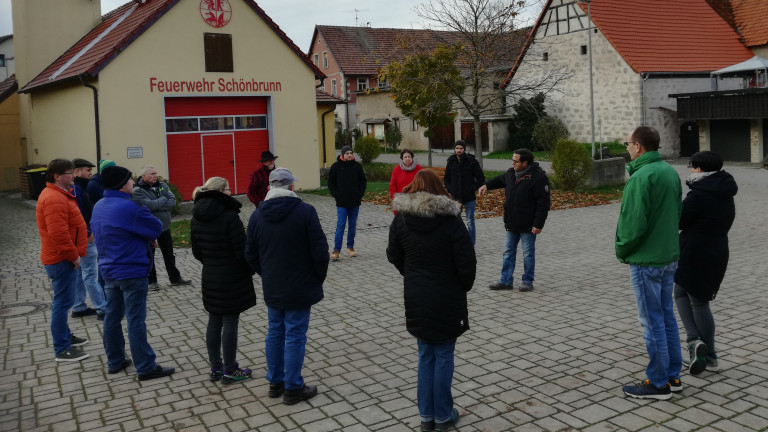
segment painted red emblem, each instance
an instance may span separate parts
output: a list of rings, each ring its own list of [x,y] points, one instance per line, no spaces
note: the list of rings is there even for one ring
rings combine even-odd
[[[206,23],[213,27],[219,28],[225,26],[230,20],[232,16],[232,9],[228,0],[201,0],[200,7],[201,16]]]

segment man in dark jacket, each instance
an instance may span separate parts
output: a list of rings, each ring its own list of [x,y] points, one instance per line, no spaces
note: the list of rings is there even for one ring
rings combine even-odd
[[[323,282],[326,278],[329,257],[327,240],[320,224],[316,210],[311,206],[302,202],[293,191],[295,179],[289,170],[277,167],[270,175],[270,189],[264,200],[251,216],[248,224],[245,254],[247,262],[262,278],[264,301],[267,305],[269,326],[266,341],[267,378],[270,383],[269,396],[275,398],[283,395],[283,404],[290,405],[315,397],[318,387],[305,384],[301,374],[311,307],[323,298]]]
[[[504,222],[507,233],[500,281],[489,287],[494,290],[513,290],[513,277],[516,259],[517,245],[521,241],[524,260],[524,270],[520,291],[533,291],[535,260],[535,236],[541,233],[550,208],[550,196],[549,181],[546,174],[534,160],[533,154],[527,149],[518,149],[513,152],[513,166],[503,174],[489,181],[478,190],[481,196],[488,190],[505,187]]]
[[[73,194],[76,198],[78,206],[87,226],[87,253],[85,257],[81,257],[80,276],[75,302],[72,311],[72,317],[82,317],[96,314],[99,320],[104,320],[104,312],[105,302],[103,285],[98,281],[97,251],[90,226],[90,222],[93,205],[86,192],[92,170],[95,165],[85,159],[75,158],[73,162],[74,166],[74,176]],[[90,298],[94,308],[88,308],[86,301],[86,293]]]
[[[149,271],[151,266],[151,243],[160,235],[162,224],[149,210],[130,200],[134,184],[129,170],[113,165],[102,170],[102,181],[105,188],[103,199],[94,206],[91,224],[99,253],[99,266],[105,279],[106,309],[103,331],[103,337],[108,366],[108,373],[116,374],[130,366],[132,361],[126,357],[124,337],[121,322],[124,315],[126,319],[129,342],[139,380],[145,380],[168,376],[174,373],[174,368],[160,366],[155,362],[156,356],[148,341],[145,321]]]
[[[365,192],[367,181],[361,164],[356,162],[352,147],[344,146],[338,159],[332,166],[329,173],[328,186],[331,195],[335,198],[337,209],[337,223],[334,240],[334,249],[329,259],[338,261],[343,240],[345,225],[349,223],[347,235],[347,252],[350,257],[355,257],[354,242],[356,231],[356,223],[362,198]]]
[[[115,161],[109,160],[100,160],[99,163],[98,171],[95,175],[94,173],[89,180],[86,191],[93,205],[95,205],[103,196],[104,188],[101,181],[101,172],[107,167],[116,165]]]
[[[462,140],[458,140],[455,145],[455,154],[450,156],[447,161],[444,179],[444,183],[447,191],[464,206],[467,220],[468,232],[474,246],[476,238],[475,225],[475,206],[476,202],[475,191],[484,184],[485,178],[482,169],[474,156],[465,152],[466,143]]]
[[[175,197],[168,185],[158,180],[158,174],[156,168],[152,165],[147,165],[141,168],[141,176],[136,183],[133,192],[133,200],[150,210],[153,215],[162,222],[162,231],[157,240],[157,244],[161,251],[170,282],[172,286],[191,284],[189,280],[183,279],[176,265],[173,247],[173,241],[170,230],[171,216],[171,209],[175,207],[176,203]],[[156,291],[159,290],[156,268],[154,264],[154,248],[153,251],[153,265],[149,277],[149,289]]]
[[[259,161],[263,165],[250,174],[247,195],[250,200],[257,208],[261,202],[263,202],[267,192],[269,184],[269,175],[275,168],[276,159],[279,157],[274,155],[268,150],[263,152]]]

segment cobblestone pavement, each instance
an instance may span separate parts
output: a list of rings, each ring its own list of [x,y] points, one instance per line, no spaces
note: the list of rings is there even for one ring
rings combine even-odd
[[[360,256],[331,263],[324,300],[313,308],[304,371],[306,382],[319,385],[319,396],[290,407],[266,396],[264,341],[267,321],[259,287],[259,304],[241,316],[238,361],[255,372],[252,380],[226,386],[209,382],[204,336],[207,320],[200,297],[200,266],[188,249],[176,250],[181,274],[194,280],[192,287],[170,287],[164,271],[159,271],[162,290],[148,294],[148,336],[161,364],[177,368],[174,376],[140,383],[132,366],[117,375],[107,375],[100,323],[93,317],[69,319],[73,333],[91,339],[85,347],[91,356],[82,362],[62,364],[55,363],[49,333],[51,289],[38,258],[39,246],[33,210],[19,198],[0,196],[0,343],[0,431],[117,431],[122,430],[303,431],[410,431],[419,425],[415,397],[417,350],[415,340],[405,331],[401,277],[384,256],[391,214],[381,206],[363,205],[355,248]],[[722,371],[694,376],[683,373],[684,391],[668,401],[639,401],[623,397],[621,385],[641,380],[647,359],[626,266],[616,261],[612,242],[620,204],[552,212],[539,240],[535,292],[491,292],[486,286],[498,280],[504,236],[501,218],[477,220],[478,276],[469,297],[471,329],[458,340],[453,390],[462,431],[637,431],[737,431],[768,430],[768,332],[765,315],[768,305],[765,294],[768,172],[751,166],[729,166],[739,184],[736,221],[731,232],[731,260],[721,293],[713,304]],[[329,198],[303,195],[319,212],[330,242],[336,213]],[[680,162],[677,167],[681,175],[688,175]]]

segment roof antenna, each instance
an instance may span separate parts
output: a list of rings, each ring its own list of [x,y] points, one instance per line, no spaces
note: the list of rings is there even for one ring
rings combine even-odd
[[[353,9],[355,13],[355,25],[356,27],[359,25],[358,22],[358,16],[359,12],[364,12],[369,10],[367,9]]]

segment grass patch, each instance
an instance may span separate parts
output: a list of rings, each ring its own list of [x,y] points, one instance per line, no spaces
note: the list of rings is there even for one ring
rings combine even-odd
[[[191,247],[191,220],[186,219],[182,220],[172,221],[170,228],[174,246],[176,248],[186,248]]]
[[[384,193],[388,194],[389,188],[389,182],[380,182],[368,181],[366,185],[366,195],[371,194],[377,194]],[[317,189],[306,190],[302,190],[301,193],[304,193],[321,196],[331,196],[329,189],[327,187],[327,180],[321,180],[321,188]]]

